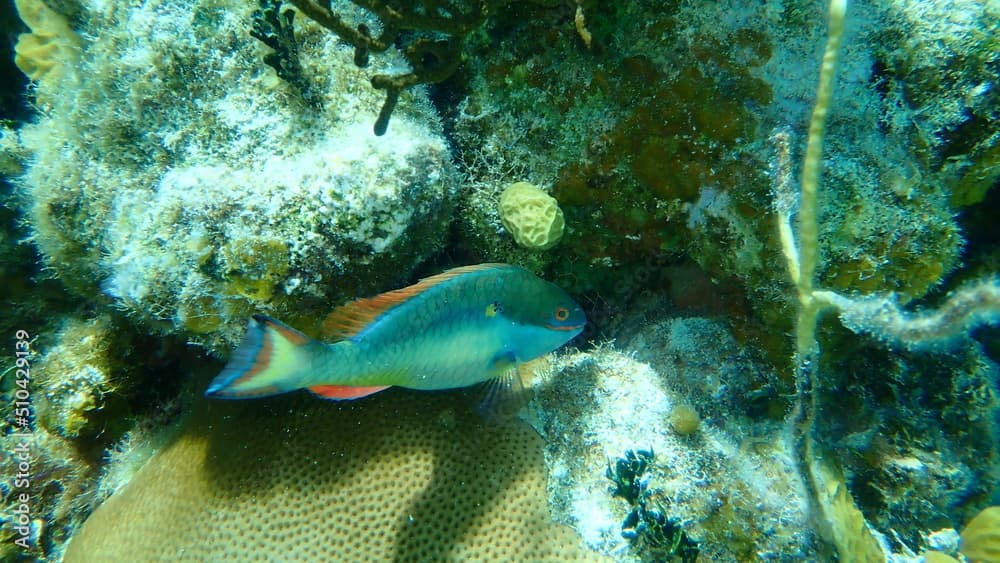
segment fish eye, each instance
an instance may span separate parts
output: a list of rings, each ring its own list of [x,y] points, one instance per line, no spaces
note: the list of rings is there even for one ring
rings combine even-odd
[[[559,321],[566,321],[569,317],[569,310],[564,307],[558,307],[555,311],[555,318]]]

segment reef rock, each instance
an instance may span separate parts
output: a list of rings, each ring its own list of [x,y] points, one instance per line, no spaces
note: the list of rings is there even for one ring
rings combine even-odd
[[[559,356],[546,367],[537,368],[536,394],[528,408],[529,419],[545,440],[550,502],[556,520],[574,527],[590,547],[622,561],[667,561],[680,554],[661,539],[682,536],[700,551],[699,560],[726,562],[787,558],[804,561],[816,559],[816,545],[808,524],[808,496],[796,473],[794,449],[781,422],[749,416],[750,390],[775,376],[738,347],[723,321],[698,318],[672,318],[649,326],[616,342],[626,353],[609,346]],[[616,492],[615,469],[628,452],[648,452],[646,470],[637,472],[635,499]],[[704,419],[688,432],[678,431],[675,424],[679,411],[696,409]],[[645,511],[661,513],[670,524],[658,526],[639,512],[640,521],[628,523],[640,499]]]
[[[24,70],[67,68],[67,72],[33,72],[42,117],[22,130],[21,140],[33,157],[21,181],[34,239],[46,263],[68,286],[85,295],[104,293],[130,315],[165,332],[185,334],[213,348],[234,340],[250,312],[264,310],[294,322],[297,317],[313,317],[317,307],[403,281],[417,262],[436,249],[444,232],[454,196],[453,168],[435,116],[422,90],[404,92],[387,135],[377,138],[370,129],[383,99],[335,36],[304,17],[271,33],[293,33],[296,49],[276,52],[250,35],[254,26],[279,25],[245,2],[207,0],[73,3],[72,13],[60,14],[27,0],[17,3],[31,25],[51,43],[80,45],[78,49],[18,52]],[[275,57],[298,61],[296,80],[280,79],[273,67]],[[399,63],[392,54],[372,64]],[[44,52],[45,61],[28,61],[30,55]],[[52,36],[58,32],[74,35],[61,41]]]

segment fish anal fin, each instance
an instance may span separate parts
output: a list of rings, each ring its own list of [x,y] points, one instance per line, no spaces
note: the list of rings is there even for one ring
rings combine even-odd
[[[323,398],[334,400],[348,400],[361,398],[379,392],[391,386],[363,386],[323,385],[318,385],[307,388],[313,393]]]
[[[373,321],[388,310],[436,285],[467,273],[509,266],[504,264],[485,263],[476,265],[457,267],[423,279],[410,286],[381,294],[375,297],[358,299],[336,309],[327,316],[322,325],[321,340],[329,340],[349,338],[361,332]]]

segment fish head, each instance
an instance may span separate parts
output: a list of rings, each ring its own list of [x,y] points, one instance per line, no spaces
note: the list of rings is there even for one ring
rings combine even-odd
[[[586,324],[586,317],[582,309],[567,293],[557,286],[536,277],[531,283],[525,284],[516,299],[509,299],[503,306],[503,315],[518,325],[519,341],[516,346],[519,358],[524,361],[546,354],[558,348],[579,334]]]

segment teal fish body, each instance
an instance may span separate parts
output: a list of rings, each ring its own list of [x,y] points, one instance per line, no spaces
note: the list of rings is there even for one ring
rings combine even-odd
[[[306,388],[327,398],[342,399],[361,397],[391,386],[428,390],[463,387],[506,375],[517,365],[554,351],[581,332],[586,321],[581,308],[560,288],[519,267],[503,264],[484,264],[453,269],[421,281],[412,286],[354,302],[334,311],[326,320],[324,333],[341,338],[334,343],[322,343],[267,317],[254,316],[243,342],[224,369],[209,386],[207,396],[223,398],[254,398]]]

